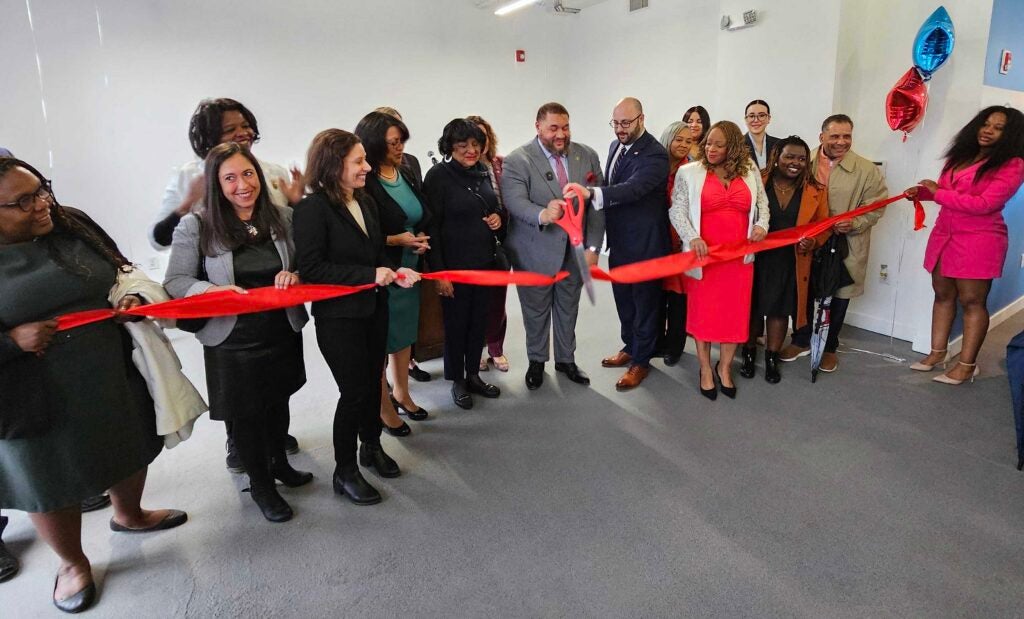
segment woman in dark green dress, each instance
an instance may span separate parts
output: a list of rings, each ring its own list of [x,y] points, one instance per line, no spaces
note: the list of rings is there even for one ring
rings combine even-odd
[[[168,529],[186,522],[186,514],[173,510],[147,511],[139,506],[148,467],[162,449],[162,441],[156,432],[154,408],[144,381],[131,360],[131,342],[122,326],[107,320],[58,334],[54,317],[71,312],[110,307],[107,298],[116,281],[118,269],[128,264],[109,237],[83,213],[59,206],[49,189],[49,182],[30,165],[13,158],[0,158],[0,507],[27,511],[39,534],[62,559],[53,594],[54,605],[67,612],[78,612],[93,604],[96,591],[89,562],[81,546],[81,500],[109,489],[115,512],[110,524],[113,531],[138,532]],[[117,306],[124,309],[141,304],[139,297],[127,296]]]

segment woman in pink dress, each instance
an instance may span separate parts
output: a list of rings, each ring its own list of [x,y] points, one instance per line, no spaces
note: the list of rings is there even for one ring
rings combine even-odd
[[[963,309],[963,336],[961,352],[957,365],[932,380],[957,385],[978,375],[976,359],[988,330],[989,316],[986,303],[993,279],[1001,276],[1008,246],[1007,228],[1002,215],[1003,208],[1018,190],[1024,180],[1024,114],[1010,107],[992,106],[981,111],[955,136],[946,153],[946,160],[938,181],[924,180],[906,191],[909,197],[935,201],[942,207],[933,227],[926,250],[924,266],[932,275],[935,298],[933,306],[930,354],[910,368],[921,371],[931,371],[936,364],[945,363],[949,337],[958,301]]]
[[[702,142],[698,160],[680,168],[676,175],[669,217],[683,243],[683,251],[694,250],[700,259],[708,255],[708,247],[748,239],[754,243],[764,239],[769,221],[768,203],[759,171],[749,156],[742,133],[736,124],[721,120],[712,126]],[[721,392],[732,399],[737,391],[731,375],[731,364],[738,344],[747,341],[753,279],[753,253],[744,257],[695,269],[687,273],[693,278],[687,285],[687,331],[695,338],[700,366],[700,392],[713,401],[717,397],[716,378],[721,384]],[[720,342],[720,357],[716,370],[711,370],[710,351],[712,342]]]

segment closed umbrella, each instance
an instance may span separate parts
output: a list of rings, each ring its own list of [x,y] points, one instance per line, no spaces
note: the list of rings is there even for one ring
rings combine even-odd
[[[811,275],[811,288],[816,304],[816,308],[810,344],[811,366],[811,381],[815,383],[828,337],[830,318],[830,308],[833,295],[841,288],[854,282],[843,262],[849,251],[846,236],[842,234],[832,234],[822,246],[816,250],[813,257]]]

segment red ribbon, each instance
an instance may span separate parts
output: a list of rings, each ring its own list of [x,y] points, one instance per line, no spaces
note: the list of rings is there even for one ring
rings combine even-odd
[[[269,287],[250,289],[244,294],[224,290],[133,308],[128,310],[100,309],[72,313],[58,317],[58,331],[66,330],[111,318],[119,314],[169,319],[220,317],[280,309],[301,304],[345,296],[373,288],[375,284],[352,286],[317,284],[300,284],[284,289]],[[746,240],[709,246],[706,258],[700,259],[691,251],[638,262],[605,271],[597,267],[591,267],[592,278],[618,283],[635,283],[654,280],[683,273],[694,268],[736,259],[749,254],[796,244],[802,239],[816,236],[830,229],[836,224],[879,209],[908,196],[903,193],[821,221],[772,233],[760,242],[753,243]],[[522,285],[529,286],[551,285],[569,276],[564,271],[552,276],[525,271],[453,270],[422,274],[423,279],[448,281],[456,283],[490,286]],[[915,231],[924,228],[925,213],[919,201],[915,200]]]

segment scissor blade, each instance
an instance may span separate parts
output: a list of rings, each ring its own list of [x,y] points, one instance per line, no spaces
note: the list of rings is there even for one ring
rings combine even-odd
[[[574,246],[573,251],[579,269],[582,277],[584,288],[592,305],[596,305],[596,299],[593,281],[590,270],[590,266],[587,262],[584,250],[582,246]]]

